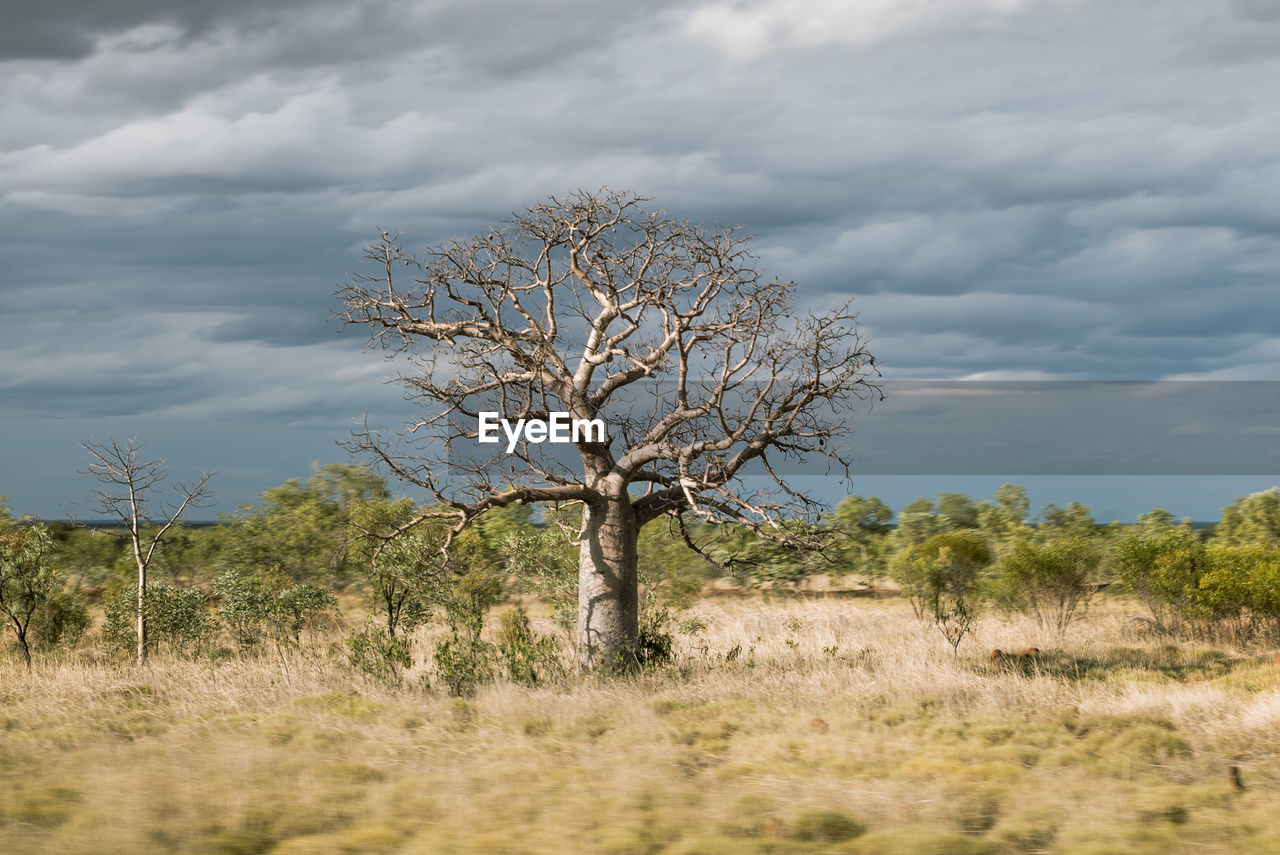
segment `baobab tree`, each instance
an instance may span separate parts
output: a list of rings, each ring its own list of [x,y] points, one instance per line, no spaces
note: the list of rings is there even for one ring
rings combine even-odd
[[[145,602],[148,568],[158,546],[188,508],[201,506],[210,493],[209,481],[216,472],[203,474],[193,482],[170,485],[177,498],[175,505],[157,502],[154,492],[167,480],[164,458],[145,460],[141,453],[143,445],[136,436],[122,443],[112,438],[104,442],[92,439],[80,444],[90,455],[81,476],[96,478],[103,486],[94,492],[92,503],[99,511],[121,521],[127,532],[137,573],[136,627],[137,632],[136,661],[140,666],[146,659],[146,615]]]
[[[648,209],[640,196],[606,189],[550,198],[481,235],[436,246],[420,258],[401,248],[399,233],[384,232],[364,253],[376,272],[356,276],[338,291],[340,320],[369,329],[370,344],[409,361],[399,376],[422,418],[391,433],[364,426],[353,433],[349,445],[434,497],[435,504],[396,530],[402,532],[430,517],[453,518],[445,550],[455,534],[495,507],[532,503],[580,503],[578,657],[584,668],[613,670],[633,663],[638,627],[637,537],[642,526],[663,517],[743,524],[763,537],[794,542],[795,520],[816,518],[821,506],[786,479],[799,460],[849,478],[851,407],[878,394],[877,373],[849,301],[816,313],[797,309],[795,282],[766,277],[740,228],[706,228]],[[486,432],[496,416],[508,421],[496,445],[481,444]],[[552,445],[558,427],[569,445]],[[576,427],[603,423],[603,433]]]

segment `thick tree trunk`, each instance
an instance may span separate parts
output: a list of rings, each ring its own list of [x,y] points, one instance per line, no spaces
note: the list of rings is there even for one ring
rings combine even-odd
[[[580,550],[579,581],[578,656],[583,669],[614,672],[628,670],[635,665],[638,633],[638,601],[637,546],[639,526],[629,496],[611,497],[584,507]]]

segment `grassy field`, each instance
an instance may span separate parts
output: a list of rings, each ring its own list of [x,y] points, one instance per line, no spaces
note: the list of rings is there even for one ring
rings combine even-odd
[[[1042,636],[1032,624],[987,617],[956,663],[939,635],[919,624],[900,600],[705,600],[693,610],[708,626],[698,635],[679,637],[678,665],[664,672],[610,683],[586,678],[533,690],[500,683],[465,701],[425,691],[413,674],[400,690],[376,686],[336,664],[322,644],[280,658],[214,663],[156,661],[143,670],[71,657],[27,670],[12,656],[0,663],[0,851],[19,853],[617,853],[1063,853],[1280,852],[1280,675],[1271,653],[1164,641],[1126,632],[1122,605],[1107,602],[1060,641]],[[1034,645],[1044,651],[1034,663],[991,664],[986,653]],[[1240,769],[1243,791],[1228,776],[1232,765]]]

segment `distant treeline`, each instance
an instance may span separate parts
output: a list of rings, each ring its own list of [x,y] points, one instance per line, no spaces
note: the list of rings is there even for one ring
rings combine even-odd
[[[1197,526],[1157,507],[1131,524],[1099,524],[1083,504],[1049,505],[1032,519],[1025,488],[1005,484],[987,501],[949,492],[911,502],[897,514],[878,498],[851,495],[815,523],[785,522],[789,541],[807,544],[803,550],[735,526],[702,524],[691,516],[644,528],[638,548],[649,613],[686,606],[711,579],[728,576],[744,587],[788,587],[816,574],[857,577],[864,586],[903,591],[923,614],[944,624],[968,621],[979,607],[1025,611],[1059,632],[1080,614],[1100,587],[1132,593],[1145,607],[1145,619],[1160,632],[1274,637],[1280,630],[1280,488],[1247,496],[1228,506],[1213,526]],[[160,543],[148,574],[155,584],[152,644],[182,649],[236,638],[246,650],[268,635],[281,644],[298,638],[310,616],[331,604],[331,593],[366,597],[374,624],[390,639],[435,615],[447,619],[466,644],[478,644],[486,606],[519,589],[549,601],[565,624],[572,622],[576,580],[578,508],[568,505],[540,513],[523,506],[493,509],[455,540],[447,560],[439,555],[443,523],[424,523],[387,546],[384,537],[419,511],[411,499],[394,497],[384,479],[360,465],[317,464],[309,478],[289,480],[214,522],[181,524]],[[48,596],[64,614],[31,610],[35,648],[82,636],[89,623],[83,602],[103,604],[106,636],[115,631],[125,645],[136,567],[118,525],[22,521],[0,501],[1,606],[19,601],[19,576],[38,564],[57,576]],[[245,613],[202,624],[192,639],[179,639],[161,613],[166,609],[210,615],[230,601]],[[22,532],[36,528],[48,547]]]

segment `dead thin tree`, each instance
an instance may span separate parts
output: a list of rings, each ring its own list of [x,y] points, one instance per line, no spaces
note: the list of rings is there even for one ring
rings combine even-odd
[[[148,568],[160,543],[188,508],[200,507],[212,493],[208,483],[217,470],[203,474],[194,482],[169,485],[180,500],[176,505],[153,504],[154,493],[168,478],[164,458],[143,460],[141,453],[144,444],[135,435],[123,444],[112,438],[102,442],[92,438],[80,445],[91,455],[81,476],[94,478],[105,486],[94,491],[93,506],[105,515],[120,519],[127,531],[137,572],[137,637],[136,660],[140,666],[146,660],[146,617],[145,600]]]
[[[797,311],[794,282],[765,277],[739,229],[706,228],[645,209],[643,197],[608,189],[550,199],[513,216],[501,229],[436,247],[422,260],[401,249],[397,235],[383,231],[365,253],[377,272],[356,277],[340,291],[342,321],[368,328],[371,344],[409,357],[412,368],[400,377],[423,416],[390,438],[364,425],[350,441],[401,479],[426,489],[439,503],[397,529],[403,532],[429,516],[454,519],[451,536],[493,508],[519,503],[580,504],[577,642],[580,662],[587,669],[614,669],[634,662],[638,628],[637,539],[642,526],[662,516],[744,524],[761,536],[790,543],[814,530],[789,521],[817,517],[818,503],[786,482],[789,464],[816,460],[847,479],[852,405],[878,395],[877,374],[848,301],[818,313]],[[532,425],[523,442],[477,445],[483,411]],[[603,421],[608,435],[574,434],[572,446],[545,443],[557,412],[572,420]],[[746,475],[756,475],[768,488],[748,489]]]

